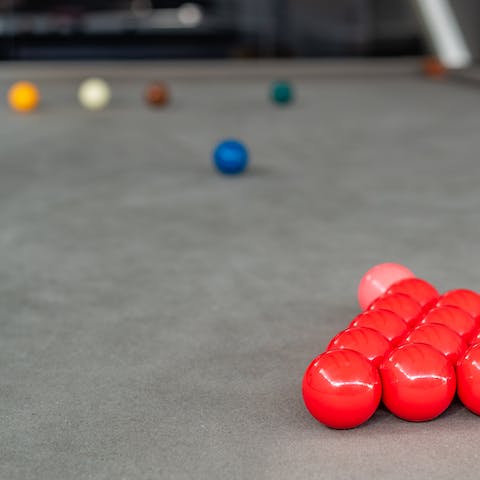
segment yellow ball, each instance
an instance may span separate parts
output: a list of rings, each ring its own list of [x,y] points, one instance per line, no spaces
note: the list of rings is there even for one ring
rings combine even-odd
[[[36,109],[40,102],[40,93],[37,87],[33,83],[25,81],[21,81],[12,85],[8,93],[8,103],[13,110],[20,112],[30,112]]]

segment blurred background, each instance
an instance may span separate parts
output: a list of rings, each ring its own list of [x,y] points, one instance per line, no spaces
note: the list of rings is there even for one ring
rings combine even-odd
[[[412,4],[405,0],[198,0],[191,2],[180,0],[0,0],[0,60],[68,59],[235,58],[281,57],[394,56],[420,55],[426,51],[426,46]],[[463,0],[452,2],[462,21],[474,23],[466,33],[476,42],[476,22],[480,8],[477,2]]]
[[[83,0],[0,0],[0,60],[109,59],[162,59],[296,57],[374,57],[413,56],[428,53],[429,44],[418,15],[418,2],[403,0],[229,0]],[[448,3],[460,25],[462,33],[474,58],[479,56],[480,36],[477,25],[480,14],[480,3],[469,0],[422,0],[423,4]]]

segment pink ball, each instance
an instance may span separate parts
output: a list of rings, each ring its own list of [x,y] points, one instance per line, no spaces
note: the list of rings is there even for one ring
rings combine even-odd
[[[375,266],[368,270],[361,279],[358,289],[358,300],[361,308],[364,310],[377,298],[388,290],[394,283],[407,278],[414,278],[415,274],[405,267],[399,264],[393,263],[383,263]]]

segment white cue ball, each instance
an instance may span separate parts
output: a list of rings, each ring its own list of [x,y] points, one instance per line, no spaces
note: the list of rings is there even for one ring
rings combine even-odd
[[[111,89],[107,82],[100,78],[90,78],[83,81],[80,85],[78,91],[78,100],[83,107],[89,110],[100,110],[106,107],[109,103],[111,99]]]

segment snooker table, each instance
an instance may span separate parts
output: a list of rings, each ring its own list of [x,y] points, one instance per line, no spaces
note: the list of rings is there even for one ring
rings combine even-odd
[[[480,291],[480,162],[480,92],[471,84],[448,79],[436,81],[421,77],[418,59],[399,61],[271,61],[156,63],[3,63],[0,74],[2,92],[21,77],[37,82],[43,94],[42,108],[30,115],[15,115],[3,101],[0,110],[0,478],[9,480],[52,479],[350,479],[393,478],[478,479],[480,419],[456,401],[439,419],[424,423],[407,423],[382,408],[362,427],[344,431],[330,430],[313,419],[302,404],[301,383],[305,367],[358,312],[356,289],[361,276],[371,266],[388,260],[403,263],[442,290],[464,287]],[[216,141],[227,136],[242,138],[251,151],[251,169],[242,177],[222,177],[211,168],[211,152]],[[114,97],[111,106],[102,112],[86,112],[75,102],[77,83],[90,74],[103,76],[112,83]],[[162,111],[142,105],[142,91],[147,81],[159,78],[170,83],[173,103]],[[285,109],[267,101],[269,82],[281,76],[294,81],[298,100]]]

